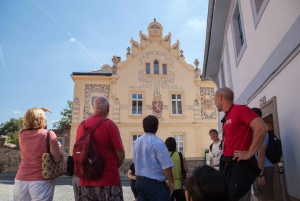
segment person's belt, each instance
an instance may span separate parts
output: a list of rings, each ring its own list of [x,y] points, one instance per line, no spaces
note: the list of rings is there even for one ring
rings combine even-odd
[[[148,178],[149,177],[139,176],[135,176],[138,178],[148,180],[154,181],[158,181],[159,180]]]

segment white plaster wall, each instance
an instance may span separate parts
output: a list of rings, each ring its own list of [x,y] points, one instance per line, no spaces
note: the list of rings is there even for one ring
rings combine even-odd
[[[299,122],[300,118],[300,108],[299,104],[300,96],[299,89],[300,85],[299,81],[300,69],[299,67],[300,63],[300,52],[281,72],[281,73],[274,78],[265,89],[258,94],[248,105],[250,107],[259,107],[259,99],[266,95],[267,101],[274,96],[278,97],[277,98],[277,105],[279,126],[280,134],[282,142],[284,159],[285,165],[285,171],[288,193],[294,197],[300,199],[300,193],[299,189],[300,183],[300,162],[299,158],[300,150],[300,126]]]
[[[270,0],[266,7],[258,24],[255,30],[252,11],[251,2],[250,0],[248,1],[240,1],[242,17],[243,17],[243,22],[247,46],[245,51],[237,67],[236,65],[235,52],[234,50],[231,26],[228,26],[226,36],[228,40],[228,46],[232,71],[232,76],[235,84],[234,87],[236,98],[238,98],[263,65],[297,18],[299,16],[300,4],[300,0],[286,0],[282,1],[278,0]]]

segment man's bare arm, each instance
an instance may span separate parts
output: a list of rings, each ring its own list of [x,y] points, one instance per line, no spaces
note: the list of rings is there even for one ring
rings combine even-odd
[[[122,147],[122,149],[115,151],[116,155],[117,155],[118,163],[118,167],[120,168],[124,161],[125,157],[125,151]]]
[[[172,167],[166,169],[164,169],[163,172],[169,182],[168,181],[167,185],[170,191],[170,194],[168,195],[172,196],[174,189],[174,182],[172,170]]]
[[[258,165],[261,170],[260,176],[261,175],[263,175],[264,171],[264,167],[265,151],[265,144],[261,144],[263,145],[258,149],[258,155],[257,159],[258,161]],[[266,185],[265,180],[265,178],[264,177],[260,177],[259,179],[258,177],[258,183],[261,187],[262,186]]]
[[[246,160],[250,159],[261,146],[268,130],[268,127],[261,118],[257,117],[250,122],[249,125],[253,130],[253,140],[251,145],[248,151],[241,151],[237,150],[234,152],[234,156],[233,160],[238,159],[238,161],[242,160]]]

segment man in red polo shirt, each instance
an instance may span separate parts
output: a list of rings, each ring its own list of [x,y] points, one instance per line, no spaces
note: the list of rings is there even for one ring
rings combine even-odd
[[[226,114],[222,120],[223,126],[224,150],[221,159],[220,170],[222,170],[227,177],[229,184],[230,195],[231,195],[233,201],[245,200],[249,200],[250,196],[249,192],[252,184],[260,172],[256,159],[254,155],[262,144],[268,128],[261,118],[248,107],[244,105],[237,105],[233,104],[234,94],[232,90],[226,87],[217,90],[214,98],[216,106],[219,112],[223,111]]]

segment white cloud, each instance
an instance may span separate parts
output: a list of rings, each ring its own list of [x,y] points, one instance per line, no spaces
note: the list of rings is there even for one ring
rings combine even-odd
[[[5,71],[6,67],[4,61],[2,50],[1,45],[0,48],[0,58],[2,65]]]
[[[59,122],[59,120],[52,120],[52,124],[53,123]]]
[[[22,112],[19,111],[13,111],[14,114],[18,114]]]

